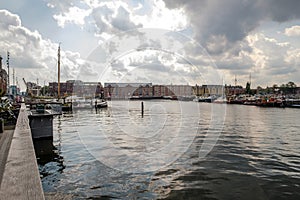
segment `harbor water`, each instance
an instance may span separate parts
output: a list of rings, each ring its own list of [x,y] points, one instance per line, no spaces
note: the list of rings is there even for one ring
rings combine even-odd
[[[152,101],[144,101],[144,113],[141,115],[141,101],[110,101],[108,108],[97,110],[75,110],[54,118],[53,124],[54,136],[53,140],[54,148],[53,155],[38,158],[39,166],[43,188],[46,195],[51,194],[67,196],[73,199],[300,199],[300,110],[288,108],[268,108],[239,105],[230,105],[177,101]]]

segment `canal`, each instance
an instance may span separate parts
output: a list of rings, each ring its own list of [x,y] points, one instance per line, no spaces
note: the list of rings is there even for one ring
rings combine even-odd
[[[214,104],[191,102],[167,101],[144,101],[145,114],[141,115],[141,101],[110,101],[109,107],[97,111],[93,110],[76,110],[54,118],[54,134],[53,143],[55,148],[53,155],[38,158],[39,166],[43,188],[46,195],[56,195],[67,196],[73,199],[244,199],[300,199],[300,109],[266,108],[251,106]]]

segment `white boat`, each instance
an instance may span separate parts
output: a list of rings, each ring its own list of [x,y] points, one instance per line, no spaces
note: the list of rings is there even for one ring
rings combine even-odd
[[[226,97],[220,97],[216,99],[212,102],[214,103],[218,103],[222,104],[223,103],[227,103],[227,101]]]
[[[72,109],[89,109],[94,108],[93,99],[82,97],[74,96],[70,96],[65,99],[66,104],[71,103],[72,107]]]
[[[199,102],[199,97],[196,97],[192,100],[195,102]]]
[[[108,102],[103,99],[96,99],[95,101],[95,105],[94,103],[95,108],[104,108],[108,106],[107,103]]]

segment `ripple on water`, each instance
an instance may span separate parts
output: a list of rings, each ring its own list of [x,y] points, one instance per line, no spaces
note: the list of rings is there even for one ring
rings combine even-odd
[[[195,102],[186,102],[181,104],[181,108],[187,109],[189,114],[182,117],[177,102],[165,101],[145,102],[145,114],[143,119],[139,112],[141,102],[127,102],[117,101],[110,104],[113,108],[97,111],[85,110],[68,113],[54,119],[54,144],[61,161],[53,160],[39,165],[43,186],[45,193],[53,192],[64,194],[72,194],[73,199],[218,199],[300,199],[300,140],[299,133],[300,125],[297,120],[300,116],[299,110],[250,107],[239,105],[227,105],[224,125],[218,137],[219,128],[211,127],[212,105],[200,102],[195,110]],[[153,172],[135,173],[123,172],[108,166],[90,152],[107,152],[106,156],[113,162],[131,166],[136,166],[119,155],[111,155],[110,153],[114,145],[125,151],[137,156],[145,152],[154,152],[168,144],[176,137],[180,138],[183,143],[173,145],[166,154],[174,155],[175,151],[187,147],[180,157]],[[214,144],[216,138],[218,139],[212,150],[206,157],[199,159],[199,151],[204,144]],[[140,166],[151,164],[151,158],[147,158],[144,163],[136,163]],[[186,137],[194,137],[191,144]],[[122,127],[129,121],[132,126]],[[188,124],[177,127],[183,122]],[[138,131],[136,127],[144,127]],[[158,162],[154,155],[153,160]],[[192,134],[196,129],[196,135]],[[178,132],[179,127],[183,129]],[[108,145],[106,141],[112,142]]]

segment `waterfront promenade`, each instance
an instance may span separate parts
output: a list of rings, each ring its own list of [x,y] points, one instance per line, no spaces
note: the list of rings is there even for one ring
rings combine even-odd
[[[9,149],[11,144],[11,141],[13,136],[14,130],[6,130],[2,133],[0,133],[0,185],[1,187],[1,182],[4,171],[7,158]]]
[[[15,129],[12,136],[12,131],[5,131],[1,137],[1,141],[6,140],[2,144],[0,150],[1,161],[0,172],[0,178],[1,183],[0,188],[0,199],[7,200],[24,199],[36,200],[45,199],[44,196],[41,183],[34,149],[32,140],[30,127],[29,124],[28,115],[26,111],[25,104],[22,104]],[[12,137],[11,144],[9,148],[10,141],[10,137]],[[5,167],[4,164],[3,160],[6,160]]]

